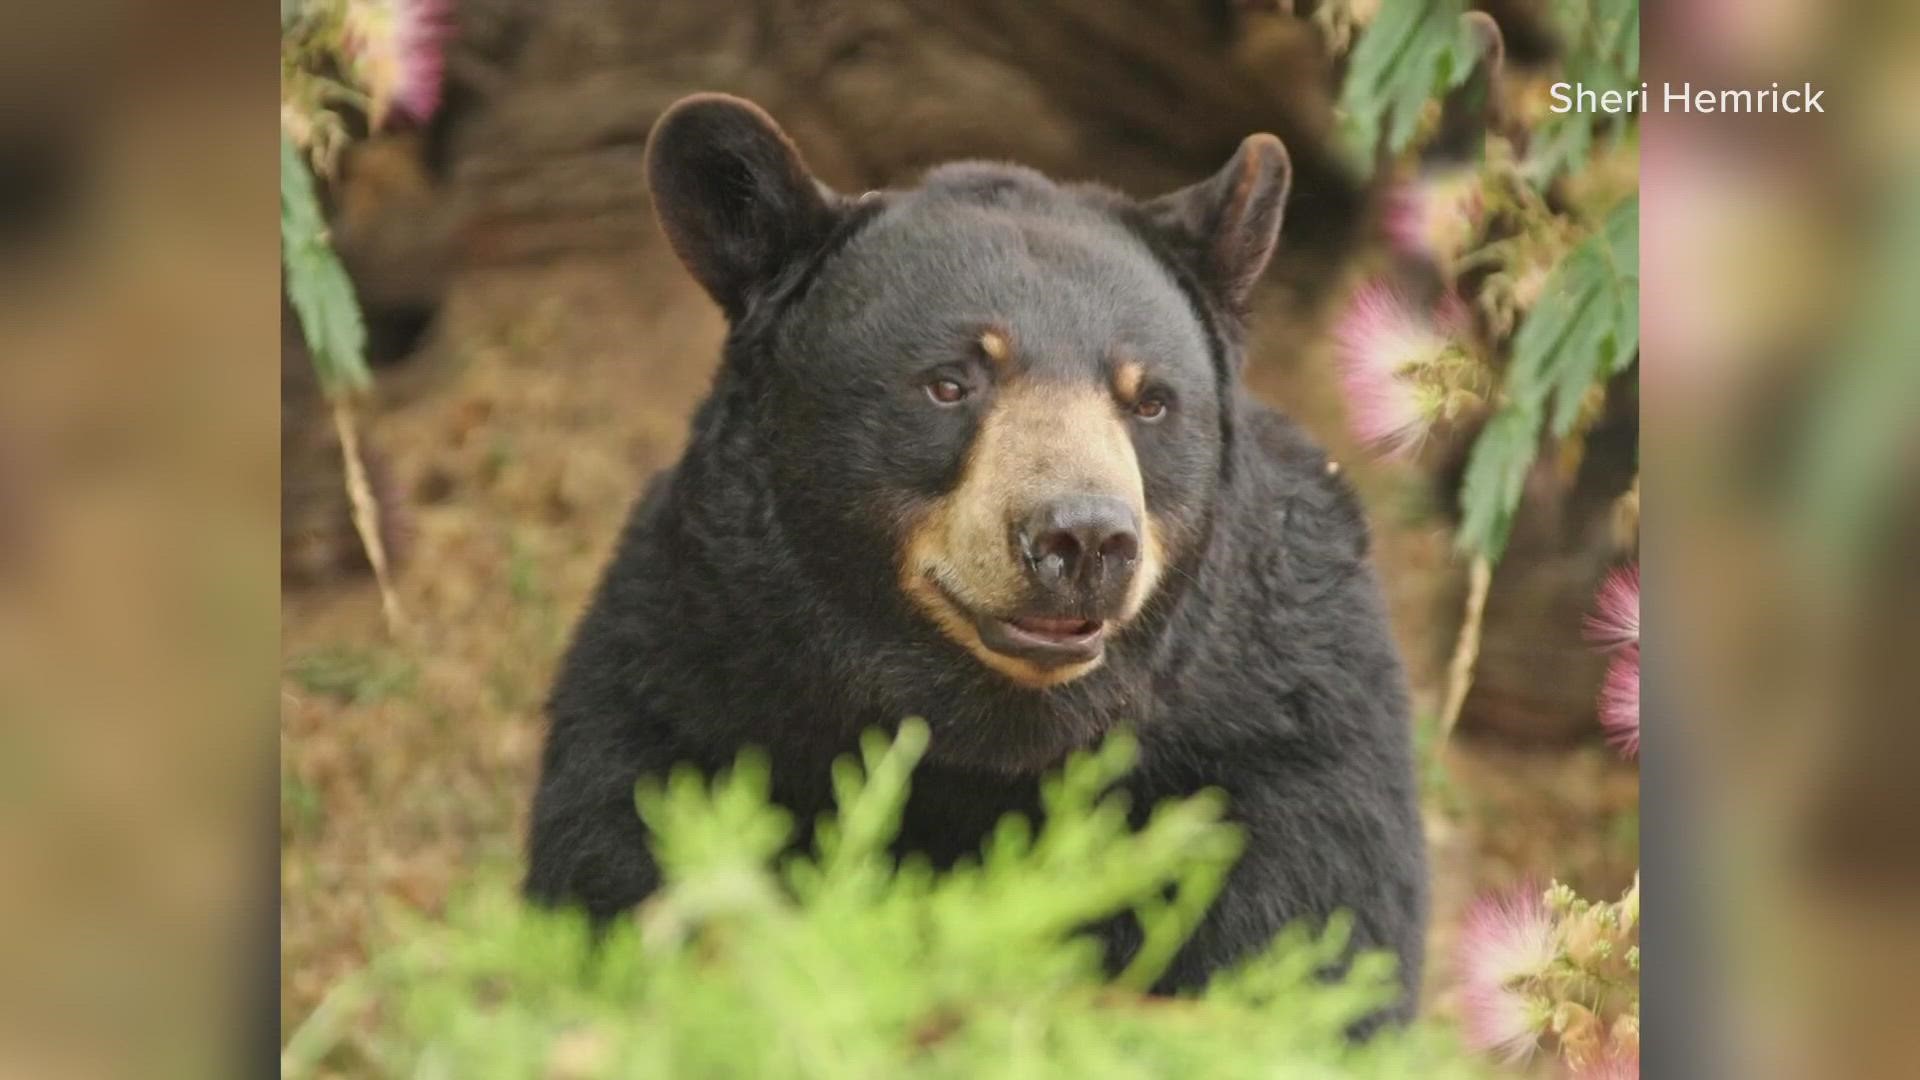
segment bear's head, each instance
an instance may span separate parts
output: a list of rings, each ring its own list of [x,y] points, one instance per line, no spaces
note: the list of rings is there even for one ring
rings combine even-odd
[[[1251,136],[1215,177],[1144,203],[1092,185],[1062,185],[1021,167],[968,162],[934,169],[915,189],[842,197],[814,179],[789,139],[756,105],[710,93],[683,100],[661,117],[648,144],[647,179],[669,243],[731,320],[727,365],[743,380],[774,470],[780,516],[821,575],[893,599],[999,676],[1023,688],[1055,687],[1094,672],[1205,542],[1232,420],[1241,322],[1249,292],[1275,247],[1290,171],[1284,148],[1272,135]]]

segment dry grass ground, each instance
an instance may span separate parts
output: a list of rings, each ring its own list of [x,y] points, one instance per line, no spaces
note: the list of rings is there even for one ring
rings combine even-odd
[[[398,642],[385,633],[372,584],[359,578],[286,593],[282,653],[282,1018],[291,1031],[338,981],[364,963],[394,909],[437,910],[462,883],[487,867],[515,873],[543,727],[540,708],[555,663],[643,477],[678,453],[691,409],[706,387],[724,329],[716,311],[667,257],[645,250],[621,261],[471,275],[460,282],[428,353],[389,380],[390,399],[369,428],[396,471],[410,520],[409,556],[398,583],[411,628]],[[1561,875],[1583,888],[1610,893],[1625,885],[1635,863],[1636,777],[1599,746],[1552,752],[1454,744],[1430,794],[1436,871],[1436,952],[1444,951],[1462,903],[1480,888],[1528,875]],[[1374,470],[1344,451],[1374,509],[1379,555],[1419,699],[1430,710],[1451,626],[1444,620],[1456,585],[1443,529],[1400,478]],[[1270,354],[1284,330],[1274,325],[1256,345],[1252,378],[1259,393],[1290,408],[1337,447],[1343,442],[1325,360]],[[1433,1008],[1447,1009],[1445,964],[1434,964]]]

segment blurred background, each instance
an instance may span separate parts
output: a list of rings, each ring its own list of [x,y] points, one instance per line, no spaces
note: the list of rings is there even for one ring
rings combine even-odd
[[[847,192],[909,182],[917,169],[954,156],[995,156],[1149,195],[1211,173],[1250,130],[1279,133],[1299,169],[1282,252],[1258,299],[1248,381],[1324,439],[1361,485],[1423,719],[1440,713],[1469,574],[1452,549],[1458,457],[1437,445],[1417,468],[1376,460],[1349,431],[1327,336],[1349,287],[1382,266],[1387,175],[1364,181],[1338,151],[1339,31],[1312,3],[647,3],[469,0],[453,11],[443,96],[431,117],[356,140],[322,190],[331,234],[365,308],[375,388],[359,417],[371,487],[386,508],[403,629],[389,630],[352,521],[335,432],[279,290],[270,99],[277,20],[244,4],[9,6],[0,22],[0,867],[0,1073],[43,1076],[255,1071],[336,983],[365,961],[394,905],[433,912],[466,875],[515,865],[548,675],[640,481],[674,455],[717,356],[721,320],[660,244],[637,172],[650,120],[682,92],[720,88],[756,98],[788,127],[820,176]],[[1906,1076],[1915,946],[1914,663],[1915,410],[1920,402],[1920,23],[1900,4],[1678,0],[1645,11],[1643,77],[1708,85],[1825,85],[1825,117],[1647,117],[1642,127],[1644,344],[1657,381],[1608,423],[1630,447],[1643,418],[1652,461],[1644,578],[1653,603],[1647,744],[1648,1059],[1680,1062],[1653,1075]],[[1524,501],[1487,603],[1480,667],[1452,738],[1424,744],[1437,885],[1436,954],[1472,894],[1531,876],[1558,876],[1594,897],[1617,894],[1640,864],[1638,770],[1604,744],[1593,706],[1606,662],[1580,639],[1581,616],[1620,550],[1608,520],[1639,462],[1616,455],[1579,482]],[[1554,70],[1553,3],[1491,3],[1512,80]],[[1431,1010],[1457,1009],[1444,962],[1435,964]]]

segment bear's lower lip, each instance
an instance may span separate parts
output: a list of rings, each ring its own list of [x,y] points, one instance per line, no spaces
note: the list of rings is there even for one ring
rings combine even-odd
[[[1093,661],[1101,655],[1104,645],[1105,623],[1092,620],[1025,617],[1008,620],[976,615],[977,627],[983,644],[994,651],[1042,666],[1058,666]]]

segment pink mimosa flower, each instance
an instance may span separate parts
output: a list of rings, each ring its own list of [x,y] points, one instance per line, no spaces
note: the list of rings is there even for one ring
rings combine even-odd
[[[377,127],[383,124],[390,106],[418,123],[428,120],[440,105],[446,45],[453,35],[451,0],[349,0],[345,20],[347,47],[355,73],[371,98],[370,121]]]
[[[1599,697],[1600,722],[1610,742],[1628,758],[1637,758],[1640,729],[1640,664],[1639,645],[1635,643],[1623,647],[1610,662]]]
[[[1535,1003],[1517,989],[1467,991],[1464,995],[1464,1032],[1468,1043],[1510,1063],[1525,1061],[1538,1049],[1541,1036],[1547,1025],[1548,1014],[1543,1006]]]
[[[1640,626],[1640,574],[1636,564],[1611,572],[1596,595],[1596,611],[1586,619],[1586,635],[1589,641],[1602,648],[1614,649],[1638,643]]]
[[[1554,960],[1558,947],[1554,920],[1541,891],[1524,886],[1511,892],[1483,897],[1467,913],[1458,947],[1458,968],[1461,976],[1465,1034],[1469,1042],[1512,1062],[1524,1059],[1536,1049],[1550,1016],[1546,1003],[1534,999],[1519,982],[1544,974]]]
[[[1389,457],[1409,457],[1441,417],[1446,406],[1448,389],[1439,382],[1439,367],[1454,347],[1454,337],[1464,329],[1465,313],[1456,300],[1451,299],[1426,312],[1385,283],[1372,282],[1357,289],[1334,330],[1350,424],[1355,435]]]
[[[1402,253],[1437,263],[1447,263],[1464,252],[1475,237],[1485,207],[1477,173],[1471,168],[1452,167],[1428,172],[1393,188],[1386,197],[1383,224],[1388,241]]]
[[[1611,743],[1627,758],[1637,758],[1639,735],[1639,692],[1640,580],[1637,563],[1610,573],[1596,595],[1596,612],[1586,618],[1586,638],[1597,646],[1617,653],[1609,664],[1598,699],[1599,720]]]

